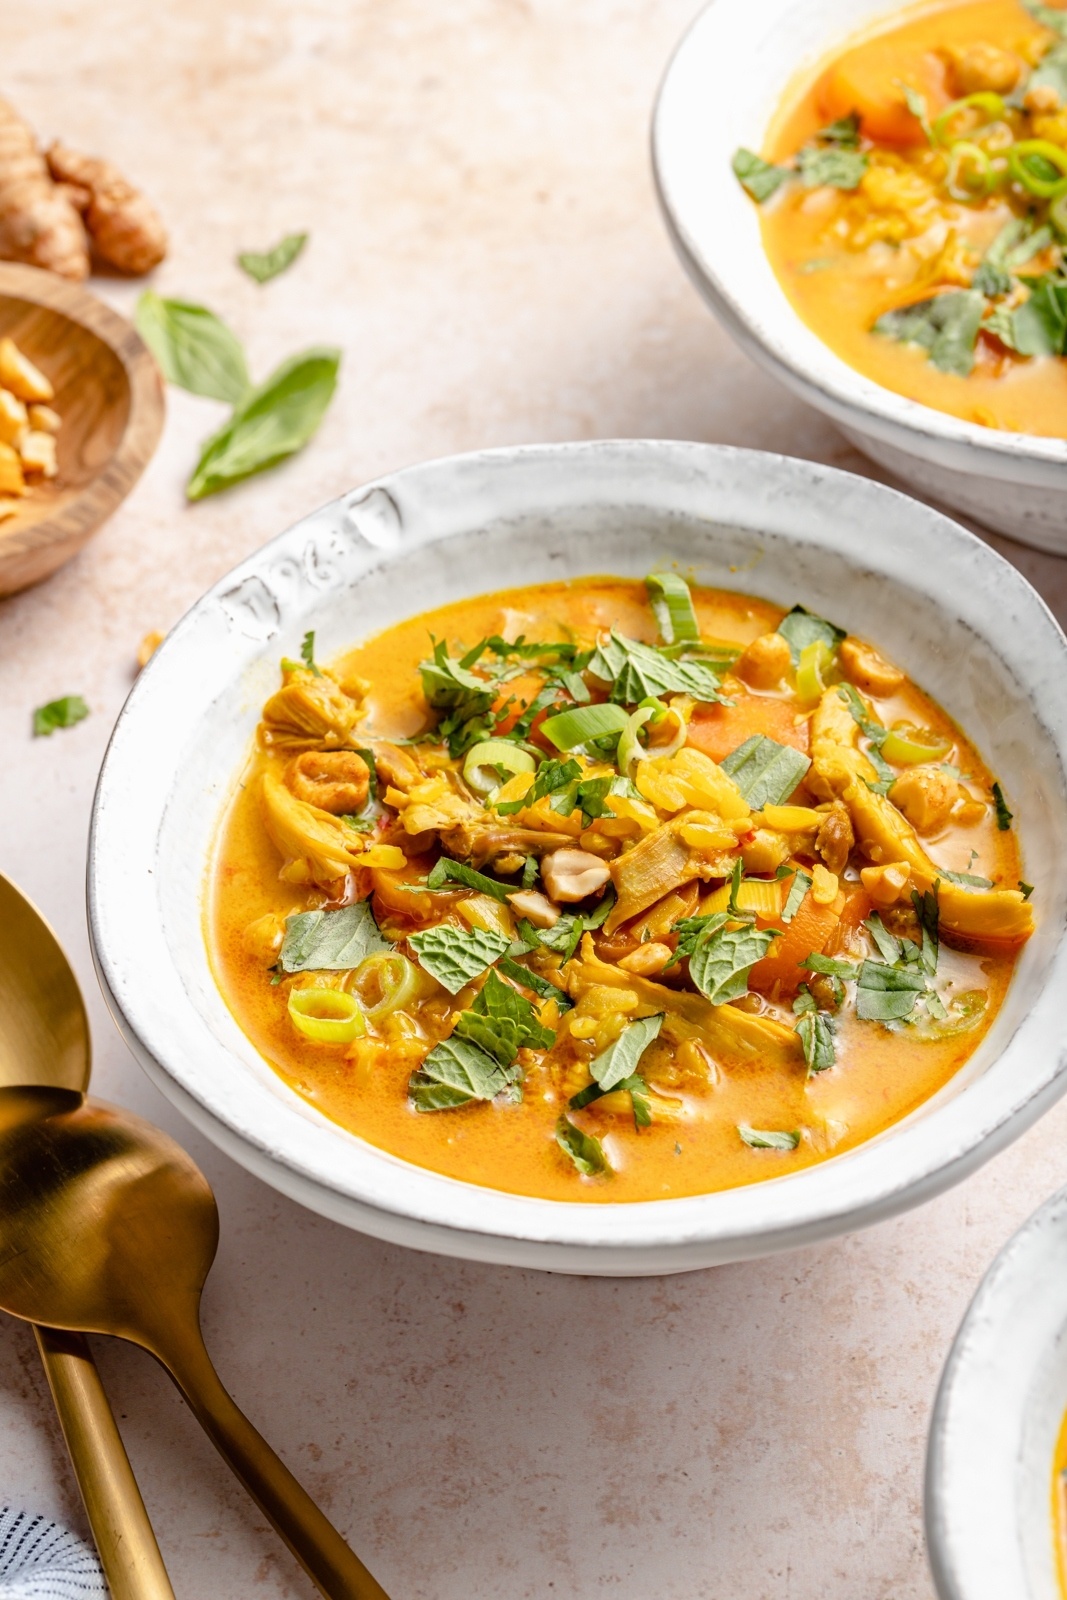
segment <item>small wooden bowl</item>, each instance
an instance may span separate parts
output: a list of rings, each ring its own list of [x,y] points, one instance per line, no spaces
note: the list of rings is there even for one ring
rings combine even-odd
[[[0,336],[9,336],[55,387],[54,407],[63,419],[57,442],[58,476],[50,481],[36,481],[15,515],[0,522],[0,596],[11,594],[48,576],[75,554],[127,495],[151,457],[161,434],[165,412],[162,381],[154,361],[133,326],[83,288],[36,268],[0,262]]]

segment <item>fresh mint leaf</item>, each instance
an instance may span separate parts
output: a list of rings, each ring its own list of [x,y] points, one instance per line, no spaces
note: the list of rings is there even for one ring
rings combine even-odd
[[[409,1081],[409,1094],[416,1110],[422,1112],[455,1109],[475,1101],[490,1101],[516,1081],[513,1071],[475,1042],[454,1031],[453,1035],[434,1046]]]
[[[514,815],[528,806],[534,805],[539,799],[564,791],[581,780],[583,768],[574,759],[560,760],[552,758],[542,761],[536,772],[533,785],[519,799],[495,804],[494,808],[500,816]],[[573,810],[573,802],[569,809]]]
[[[753,965],[764,956],[777,934],[775,930],[759,931],[747,926],[741,930],[724,928],[700,938],[690,958],[690,977],[702,994],[714,1005],[722,1005],[747,993],[749,974]]]
[[[857,113],[853,112],[836,120],[816,133],[816,138],[819,142],[837,145],[842,148],[857,148],[860,141],[860,119]]]
[[[463,931],[441,924],[410,936],[409,941],[422,967],[451,993],[455,994],[484,971],[507,951],[509,942],[504,935],[481,929]]]
[[[819,952],[811,952],[804,960],[798,963],[799,967],[824,975],[847,979],[856,978],[856,963],[849,961],[829,957]]]
[[[1010,829],[1014,814],[1008,808],[999,782],[994,782],[991,790],[995,807],[997,826],[999,831],[1006,831]]]
[[[497,967],[500,972],[514,981],[530,989],[544,1000],[554,1000],[561,1011],[571,1008],[573,1003],[566,993],[548,980],[524,967],[508,953],[498,959]]]
[[[315,631],[309,630],[303,637],[300,653],[301,659],[306,667],[316,676],[323,676],[314,659]]]
[[[791,169],[771,164],[752,151],[742,147],[736,151],[732,161],[732,170],[749,195],[758,203],[762,203],[772,196],[782,184],[794,175]]]
[[[939,868],[940,877],[957,885],[982,889],[988,889],[993,887],[993,880],[981,876],[968,873],[955,873]]]
[[[946,373],[967,377],[973,368],[975,348],[985,306],[984,296],[976,290],[953,289],[941,292],[925,300],[884,313],[874,324],[873,331],[898,342],[915,344],[926,351],[932,364]]]
[[[813,643],[823,643],[835,651],[846,636],[845,631],[833,623],[810,612],[804,606],[796,605],[780,622],[776,631],[784,637],[789,644],[794,667],[799,661],[802,650]]]
[[[289,916],[286,920],[286,931],[278,960],[283,972],[292,973],[310,970],[347,970],[356,968],[369,955],[393,948],[378,930],[369,899],[335,910],[314,910]]]
[[[782,912],[782,921],[787,924],[793,920],[810,888],[813,880],[811,875],[802,869],[796,869]]]
[[[688,582],[676,573],[660,572],[646,577],[646,587],[651,607],[656,618],[661,636],[665,643],[688,642],[699,642],[699,628]]]
[[[161,297],[152,291],[145,291],[138,300],[135,315],[136,326],[168,382],[195,394],[239,405],[247,394],[250,384],[243,348],[234,334],[215,314],[203,306]]]
[[[189,500],[199,500],[280,462],[303,448],[314,435],[334,394],[341,357],[339,349],[313,348],[284,362],[260,385],[241,398],[228,423],[206,443],[185,491]]]
[[[81,695],[69,695],[57,699],[35,709],[33,715],[33,737],[50,736],[56,730],[72,727],[89,715],[89,708]]]
[[[887,965],[873,960],[865,960],[860,966],[856,1002],[856,1014],[862,1020],[882,1022],[901,1019],[912,1012],[921,994],[926,991],[926,978],[920,970]]]
[[[761,1130],[742,1124],[738,1124],[738,1133],[745,1144],[754,1149],[767,1149],[781,1151],[791,1151],[796,1149],[800,1141],[800,1131],[781,1131]]]
[[[1051,272],[1041,277],[1020,279],[1029,289],[1028,299],[1012,311],[1001,308],[984,325],[1010,348],[1025,356],[1062,356],[1067,348],[1067,278]]]
[[[865,174],[869,164],[867,155],[862,151],[835,145],[821,147],[810,145],[801,150],[797,159],[797,167],[803,184],[809,188],[826,186],[849,191],[857,189]]]
[[[608,639],[600,644],[589,663],[588,670],[597,678],[610,684],[610,700],[616,704],[636,705],[642,700],[672,693],[685,693],[702,702],[717,702],[722,699],[719,693],[720,673],[702,660],[682,658],[612,632]],[[684,649],[693,648],[686,643]]]
[[[630,1093],[635,1125],[638,1129],[651,1125],[651,1106],[647,1082],[639,1075],[633,1074],[614,1085],[611,1091],[605,1090],[595,1081],[569,1099],[569,1109],[581,1109],[604,1097],[609,1092],[626,1092]]]
[[[886,928],[880,914],[876,912],[864,923],[883,961],[891,965],[900,961],[902,954],[901,942]]]
[[[931,889],[923,893],[913,890],[911,898],[922,932],[921,958],[922,964],[930,975],[936,974],[939,949],[939,880],[935,880]]]
[[[1038,227],[1031,221],[1014,217],[1002,227],[985,253],[972,282],[972,287],[988,297],[994,297],[1006,294],[1011,290],[1015,271],[1052,243],[1052,231],[1046,226]]]
[[[599,1054],[590,1064],[589,1069],[591,1076],[605,1094],[609,1092],[634,1073],[646,1048],[659,1034],[664,1018],[662,1013],[634,1021],[625,1028],[616,1041]]]
[[[533,1004],[499,977],[497,971],[490,969],[483,985],[472,1005],[471,1012],[485,1018],[492,1023],[507,1023],[516,1030],[518,1038],[517,1048],[551,1049],[556,1037],[553,1031],[541,1025]],[[522,982],[526,983],[531,975],[520,968]]]
[[[425,887],[432,891],[442,890],[449,882],[454,882],[505,903],[509,894],[515,892],[513,887],[490,878],[465,864],[443,856],[438,859],[427,878]]]
[[[263,253],[247,252],[239,254],[237,258],[238,264],[248,275],[261,284],[269,281],[283,272],[295,261],[302,251],[308,238],[307,233],[295,233],[287,236],[269,251]]]
[[[583,933],[600,927],[606,919],[615,900],[614,891],[609,887],[594,911],[588,914],[576,913],[563,913],[551,928],[534,930],[529,923],[519,924],[535,934],[537,943],[561,955],[565,962],[572,957]]]
[[[556,1124],[556,1142],[583,1176],[594,1177],[610,1173],[611,1168],[600,1141],[594,1137],[583,1132],[565,1115],[561,1115]]]
[[[836,1064],[835,1028],[833,1018],[828,1014],[816,1010],[804,1012],[796,1023],[796,1031],[801,1040],[809,1077],[830,1069]]]
[[[879,776],[879,782],[868,785],[873,791],[885,795],[897,776],[882,754],[882,745],[890,732],[870,716],[859,694],[851,684],[843,684],[838,687],[839,697],[847,703],[854,719],[869,743],[868,758]]]
[[[765,735],[752,735],[720,763],[722,770],[732,777],[743,797],[754,811],[762,810],[765,805],[784,804],[811,767],[811,759],[791,746],[782,745]]]

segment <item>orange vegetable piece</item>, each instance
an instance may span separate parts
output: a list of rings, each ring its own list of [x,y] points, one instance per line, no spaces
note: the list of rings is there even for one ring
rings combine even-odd
[[[719,763],[753,735],[764,735],[783,745],[790,745],[805,754],[810,754],[810,731],[807,719],[797,723],[795,704],[768,696],[737,694],[734,705],[699,704],[694,711],[689,726],[687,743]]]
[[[874,141],[908,145],[923,143],[925,137],[918,119],[908,110],[901,85],[905,83],[924,96],[931,120],[949,101],[945,65],[933,52],[917,51],[915,47],[870,41],[844,54],[830,67],[817,90],[818,105],[828,123],[855,112],[860,116],[862,132]]]
[[[793,996],[807,975],[798,965],[812,952],[822,953],[837,931],[840,919],[832,906],[818,906],[809,893],[789,924],[759,919],[760,928],[778,927],[782,929],[782,936],[774,941],[767,955],[752,967],[749,982],[750,988],[769,994],[778,986],[778,993],[784,997]]]

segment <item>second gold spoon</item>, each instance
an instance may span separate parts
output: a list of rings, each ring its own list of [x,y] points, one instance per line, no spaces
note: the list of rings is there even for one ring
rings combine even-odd
[[[323,1594],[334,1600],[388,1600],[388,1596],[224,1390],[208,1357],[199,1327],[199,1301],[218,1242],[218,1214],[211,1189],[189,1155],[158,1129],[127,1112],[88,1100],[78,1109],[0,1130],[0,1308],[22,1318],[60,1328],[116,1335],[148,1349],[168,1370],[209,1436]]]

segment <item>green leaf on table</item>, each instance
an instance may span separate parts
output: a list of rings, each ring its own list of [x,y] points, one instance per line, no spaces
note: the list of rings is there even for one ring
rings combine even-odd
[[[898,342],[914,344],[925,350],[934,366],[947,373],[966,377],[972,371],[976,343],[985,305],[984,296],[976,290],[953,289],[941,292],[925,300],[884,313],[874,324],[873,331]]]
[[[731,777],[752,810],[761,810],[764,806],[784,803],[796,788],[811,766],[810,758],[791,746],[782,745],[765,735],[752,735],[720,763],[722,769]]]
[[[845,630],[797,605],[781,620],[776,631],[788,641],[794,666],[798,663],[803,649],[814,643],[823,643],[835,651],[846,636]]]
[[[809,188],[826,186],[849,191],[857,189],[867,170],[868,158],[864,152],[838,144],[825,146],[808,145],[799,152],[797,166],[803,184]]]
[[[760,203],[771,197],[783,183],[795,175],[791,168],[770,164],[752,150],[741,147],[736,152],[732,161],[732,170],[751,198]]]
[[[280,462],[304,447],[314,435],[334,393],[341,356],[338,350],[324,347],[309,350],[284,362],[265,382],[251,391],[237,406],[228,423],[207,442],[185,492],[190,500],[199,500]]]
[[[80,695],[69,695],[57,699],[35,709],[33,713],[33,733],[34,737],[49,736],[56,730],[72,727],[89,715],[89,707]]]
[[[168,382],[195,394],[238,405],[249,390],[250,382],[242,344],[224,322],[206,307],[162,297],[152,291],[145,291],[138,300],[135,315],[137,329]]]
[[[292,973],[310,970],[347,970],[356,968],[369,955],[391,949],[391,945],[380,933],[368,898],[337,910],[314,910],[289,916],[286,920],[286,931],[278,960],[283,972]]]
[[[645,1050],[658,1035],[665,1016],[661,1013],[634,1021],[624,1028],[617,1040],[598,1055],[589,1065],[590,1074],[603,1092],[608,1093],[635,1072]]]
[[[263,253],[249,252],[240,253],[237,258],[238,265],[251,277],[260,284],[267,282],[280,274],[293,264],[305,246],[308,236],[306,232],[288,235],[269,251]]]
[[[738,1124],[738,1133],[745,1144],[754,1149],[766,1149],[782,1151],[791,1151],[796,1149],[800,1141],[800,1134],[799,1130],[785,1131],[760,1130],[743,1124]]]
[[[836,1064],[835,1030],[832,1016],[819,1010],[808,1010],[799,1016],[796,1026],[796,1031],[801,1040],[809,1077],[830,1069]]]
[[[506,936],[488,930],[476,929],[464,931],[442,924],[410,936],[409,942],[423,968],[453,995],[476,978],[508,950],[509,941]]]
[[[739,929],[724,928],[701,937],[690,957],[690,977],[702,994],[714,1005],[721,1005],[747,993],[749,974],[753,965],[764,956],[777,934],[776,930],[758,931],[751,927]]]
[[[646,577],[646,586],[650,603],[662,638],[668,644],[699,641],[699,628],[688,582],[676,573],[659,572]]]
[[[603,1175],[612,1171],[600,1141],[596,1138],[585,1133],[564,1114],[559,1117],[556,1126],[556,1142],[583,1176],[592,1177]]]
[[[907,968],[893,966],[866,959],[860,966],[856,999],[856,1014],[861,1020],[882,1021],[899,1020],[912,1012],[920,995],[926,990],[926,979],[922,971],[915,967]]]

